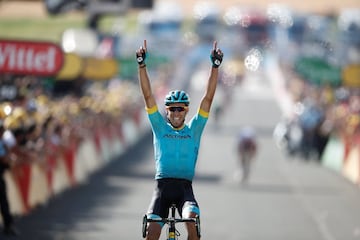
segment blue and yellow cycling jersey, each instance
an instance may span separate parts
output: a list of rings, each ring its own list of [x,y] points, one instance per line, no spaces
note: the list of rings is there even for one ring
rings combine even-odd
[[[156,174],[154,179],[171,178],[177,178],[186,179],[192,181],[194,176],[196,163],[199,149],[201,136],[208,118],[208,113],[200,109],[198,111],[189,122],[189,123],[178,129],[172,127],[163,117],[158,110],[157,105],[147,110],[153,134]]]

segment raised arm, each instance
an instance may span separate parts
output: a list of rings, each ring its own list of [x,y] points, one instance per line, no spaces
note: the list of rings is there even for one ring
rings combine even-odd
[[[139,48],[136,52],[136,59],[138,63],[138,70],[139,82],[142,93],[144,98],[145,104],[147,108],[151,108],[156,105],[156,101],[154,96],[152,92],[150,80],[147,73],[145,61],[146,57],[147,49],[146,40],[144,40],[144,45]]]
[[[212,102],[214,97],[217,85],[219,71],[219,67],[221,63],[223,58],[223,54],[221,50],[217,47],[217,43],[215,40],[211,54],[212,67],[211,69],[209,78],[205,92],[205,93],[200,103],[200,109],[201,109],[206,112],[209,112],[211,107]]]

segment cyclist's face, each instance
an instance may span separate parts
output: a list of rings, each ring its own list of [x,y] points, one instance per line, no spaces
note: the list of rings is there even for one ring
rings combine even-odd
[[[166,107],[167,117],[173,127],[178,128],[182,126],[185,120],[185,117],[188,111],[188,107],[184,106],[186,105],[182,103],[176,103],[175,104],[171,104],[171,105]]]

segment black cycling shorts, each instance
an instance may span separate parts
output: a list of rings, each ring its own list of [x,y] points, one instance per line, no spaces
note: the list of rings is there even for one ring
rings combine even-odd
[[[148,209],[148,215],[156,215],[164,218],[168,217],[169,209],[173,203],[175,204],[178,210],[179,215],[182,216],[182,210],[186,208],[191,212],[194,212],[200,215],[199,211],[199,207],[197,202],[194,196],[192,186],[192,182],[188,180],[182,179],[168,178],[156,180],[156,184],[152,199]]]

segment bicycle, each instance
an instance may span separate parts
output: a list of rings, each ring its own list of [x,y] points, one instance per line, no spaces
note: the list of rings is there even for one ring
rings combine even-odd
[[[242,177],[242,181],[245,182],[248,180],[250,174],[250,170],[253,158],[252,152],[246,151],[241,154],[241,161]]]
[[[200,238],[201,236],[200,223],[200,219],[198,215],[194,218],[177,218],[175,217],[176,209],[177,209],[175,204],[172,204],[170,208],[171,216],[167,218],[148,218],[145,214],[143,218],[142,233],[144,239],[146,237],[147,223],[151,222],[155,222],[167,224],[168,225],[167,240],[176,240],[180,236],[180,232],[176,229],[176,223],[184,222],[182,223],[190,222],[194,222],[196,227],[197,236]]]

